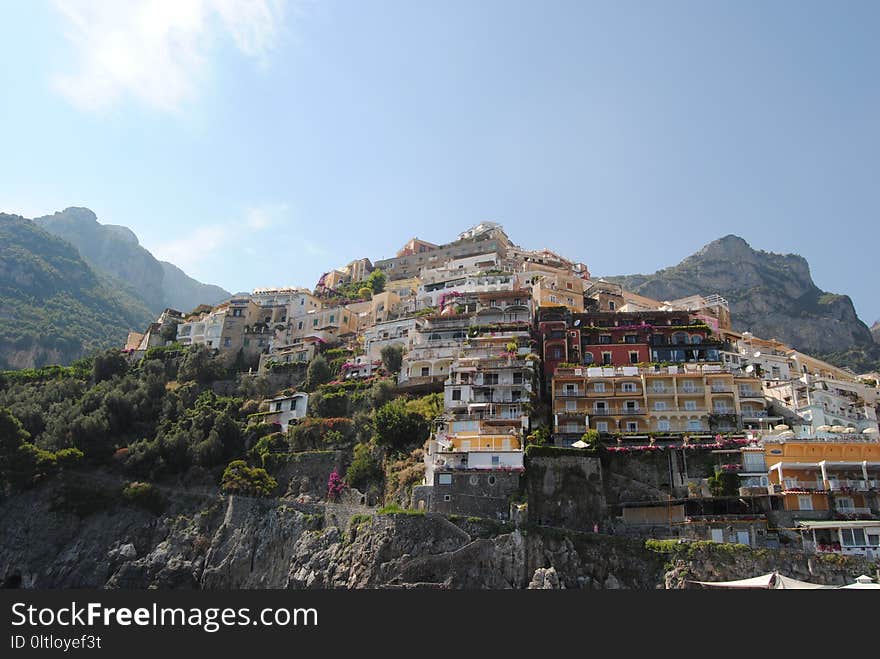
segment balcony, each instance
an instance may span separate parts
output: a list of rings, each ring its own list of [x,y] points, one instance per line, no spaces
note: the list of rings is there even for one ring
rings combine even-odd
[[[703,394],[705,391],[705,387],[693,385],[694,386],[686,386],[682,385],[678,390],[678,395]]]
[[[824,482],[820,480],[812,480],[790,479],[786,478],[778,491],[795,491],[800,490],[819,491],[823,491],[825,488]],[[776,490],[775,486],[773,489]]]
[[[732,394],[734,390],[733,387],[726,385],[711,385],[710,389],[712,394],[721,393],[728,393]]]
[[[873,488],[877,488],[877,480],[851,479],[832,479],[834,478],[828,480],[828,488],[832,491],[852,490],[857,491],[867,491]]]
[[[580,397],[584,397],[585,393],[583,390],[575,388],[577,389],[563,389],[556,392],[556,397],[569,398]]]
[[[763,392],[750,389],[739,389],[739,397],[742,399],[764,399]]]
[[[587,414],[598,416],[628,416],[637,415],[642,416],[648,413],[647,409],[639,407],[632,408],[624,406],[615,406],[613,407],[598,408],[586,411]]]
[[[675,387],[654,387],[652,386],[646,390],[648,394],[652,395],[663,396],[675,396]]]
[[[846,516],[850,516],[854,517],[861,516],[871,516],[871,509],[867,507],[841,507],[837,506],[836,509],[836,513]]]
[[[628,390],[622,389],[615,390],[614,395],[617,396],[642,396],[643,392],[640,387],[636,387],[636,388],[632,390]]]

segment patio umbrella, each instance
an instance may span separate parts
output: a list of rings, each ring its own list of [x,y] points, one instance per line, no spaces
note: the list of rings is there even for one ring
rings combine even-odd
[[[869,427],[862,431],[864,435],[865,434],[878,434],[878,428],[873,427]]]
[[[789,426],[785,424],[779,424],[774,426],[775,431],[776,430],[784,431],[786,430],[790,430],[790,426]]]
[[[589,444],[581,440],[579,440],[570,445],[574,448],[578,448],[580,449],[589,447]]]
[[[827,425],[822,425],[817,428],[817,432],[828,432],[831,430],[831,426]]]

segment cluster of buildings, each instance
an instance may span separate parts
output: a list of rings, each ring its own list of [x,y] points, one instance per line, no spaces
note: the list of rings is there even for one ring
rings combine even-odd
[[[438,511],[506,517],[523,471],[526,439],[542,427],[554,446],[577,446],[586,434],[614,450],[663,447],[684,450],[705,444],[735,465],[744,496],[757,497],[746,516],[787,524],[815,548],[872,547],[878,537],[869,520],[837,519],[838,513],[877,518],[878,384],[773,341],[734,331],[728,302],[718,294],[657,301],[628,292],[615,283],[592,278],[587,266],[545,249],[528,251],[512,243],[499,224],[483,221],[444,245],[412,238],[391,258],[374,261],[364,257],[322,275],[315,288],[265,288],[186,315],[169,309],[143,335],[132,333],[126,348],[134,353],[174,341],[183,345],[202,344],[222,354],[239,357],[255,371],[307,364],[325,349],[343,347],[351,357],[338,369],[341,380],[393,375],[399,391],[409,393],[443,392],[444,408],[425,446],[425,481],[413,494],[414,505]],[[625,505],[619,519],[631,526],[681,523],[691,529],[700,518],[693,504],[706,483],[688,483],[687,471],[678,468],[665,505]],[[739,515],[728,507],[702,516],[703,534],[714,539],[758,542],[755,528],[720,531],[705,520]],[[305,414],[308,401],[289,398],[272,400],[273,412],[289,423]],[[387,346],[399,346],[403,360],[398,374],[385,373],[381,353]],[[376,269],[385,275],[381,291],[366,285]],[[807,495],[787,485],[815,485]]]

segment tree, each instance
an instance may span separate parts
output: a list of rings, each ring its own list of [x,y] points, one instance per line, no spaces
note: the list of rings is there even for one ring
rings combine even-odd
[[[95,384],[112,378],[117,375],[124,375],[128,367],[128,363],[126,359],[119,350],[110,349],[98,354],[94,358],[92,368],[92,379]]]
[[[394,374],[399,373],[402,365],[403,347],[397,344],[393,344],[385,346],[381,350],[381,357],[383,364],[388,372]]]
[[[374,413],[373,423],[377,442],[398,451],[404,451],[408,448],[423,443],[428,434],[429,424],[421,414],[408,410],[406,399],[398,398],[385,404]]]
[[[320,385],[329,382],[332,376],[329,366],[325,358],[319,354],[314,357],[310,362],[307,370],[305,386],[310,390],[314,390]]]
[[[254,467],[249,467],[244,460],[234,460],[228,464],[222,476],[221,483],[221,490],[228,494],[240,494],[250,496],[269,497],[277,487],[277,481],[269,475],[265,469]]]
[[[345,480],[349,485],[365,492],[371,484],[380,484],[384,474],[376,447],[367,443],[359,443],[353,449],[353,459],[345,475]]]
[[[371,287],[367,286],[362,286],[364,287],[359,288],[357,294],[359,298],[368,298],[372,296],[373,291]]]
[[[371,288],[373,293],[376,294],[383,292],[386,284],[387,278],[383,271],[380,268],[372,271],[366,280],[366,284]]]

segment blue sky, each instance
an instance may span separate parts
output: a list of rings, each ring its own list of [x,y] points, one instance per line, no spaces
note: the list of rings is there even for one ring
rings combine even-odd
[[[446,2],[133,0],[124,4],[65,0],[45,3],[0,0],[0,209],[33,217],[76,204],[94,209],[100,221],[132,227],[146,247],[200,279],[235,291],[270,285],[313,285],[322,271],[360,257],[387,258],[411,235],[442,243],[482,219],[501,222],[513,240],[526,247],[548,247],[587,263],[594,275],[648,272],[673,264],[713,239],[732,232],[767,251],[800,253],[808,259],[820,288],[850,294],[868,324],[880,317],[877,283],[880,135],[879,41],[880,4],[873,2],[495,2]]]

